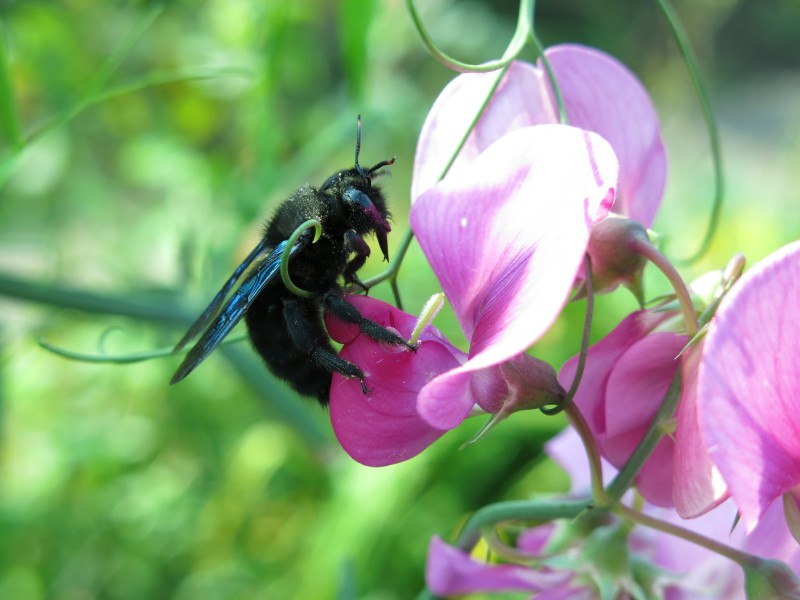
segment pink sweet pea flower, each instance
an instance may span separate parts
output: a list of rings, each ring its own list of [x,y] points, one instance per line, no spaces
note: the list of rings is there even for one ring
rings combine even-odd
[[[474,160],[455,165],[446,178],[423,193],[412,206],[410,218],[414,232],[450,303],[470,344],[468,361],[432,379],[421,389],[417,407],[422,418],[438,429],[449,430],[460,424],[479,399],[470,392],[474,374],[522,354],[550,327],[566,302],[585,252],[591,224],[607,215],[616,187],[617,161],[609,145],[597,135],[559,124],[519,128],[497,139]]]
[[[446,431],[459,425],[476,404],[488,412],[504,414],[563,394],[552,367],[523,354],[554,321],[566,301],[582,259],[592,222],[608,213],[613,197],[618,164],[609,145],[596,135],[569,126],[551,125],[519,129],[499,139],[466,168],[429,189],[412,207],[411,223],[471,345],[466,358],[430,327],[417,352],[386,348],[329,318],[326,323],[333,338],[344,344],[341,356],[362,366],[371,392],[363,396],[357,383],[334,375],[330,398],[331,416],[335,433],[347,452],[361,463],[375,466],[396,463],[414,456]],[[414,317],[366,297],[350,299],[364,315],[408,337],[415,322]]]
[[[574,402],[580,410],[596,439],[601,453],[614,467],[621,468],[641,440],[655,415],[670,384],[681,363],[679,355],[689,339],[685,336],[655,329],[675,314],[668,312],[638,311],[628,316],[608,335],[589,349],[584,374]],[[636,477],[636,485],[644,497],[654,505],[673,506],[673,477],[674,441],[666,435],[659,443]],[[564,387],[569,388],[574,377],[578,358],[576,355],[564,365],[558,377]]]
[[[369,394],[363,394],[358,381],[334,375],[330,395],[330,415],[334,431],[343,448],[357,461],[368,466],[385,466],[412,458],[443,435],[446,430],[432,426],[422,419],[416,410],[419,392],[433,378],[466,362],[468,356],[456,348],[437,330],[430,325],[422,331],[416,353],[400,348],[379,345],[353,325],[344,323],[327,314],[326,322],[330,335],[344,346],[339,356],[362,366],[370,388]],[[554,403],[563,397],[563,391],[558,385],[555,373],[551,366],[523,353],[493,369],[482,370],[475,377],[468,392],[477,399],[472,402],[487,412],[502,416],[517,410]],[[388,328],[393,328],[408,340],[415,325],[416,318],[382,301],[368,297],[351,295],[346,299],[360,310],[362,315]]]
[[[594,49],[577,45],[558,45],[545,51],[564,101],[569,124],[598,134],[610,143],[619,161],[619,180],[614,211],[638,221],[647,228],[651,225],[660,203],[666,180],[666,157],[657,116],[646,90],[631,72],[613,57]],[[531,125],[559,123],[558,109],[549,80],[540,62],[537,66],[521,62],[513,62],[453,164],[454,169],[473,161],[494,142],[506,134]],[[418,142],[412,186],[412,202],[436,183],[497,77],[496,73],[459,75],[446,87],[437,99],[426,120]]]
[[[766,510],[782,495],[795,506],[800,488],[800,370],[797,359],[800,349],[800,243],[795,241],[751,268],[724,298],[708,330],[698,370],[697,407],[701,434],[706,447],[740,510],[745,526],[749,532],[763,519]]]

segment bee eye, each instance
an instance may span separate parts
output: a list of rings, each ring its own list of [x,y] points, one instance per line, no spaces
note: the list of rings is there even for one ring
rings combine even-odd
[[[354,188],[351,188],[343,193],[343,199],[348,202],[356,205],[366,212],[374,209],[374,206],[371,200],[362,192]]]

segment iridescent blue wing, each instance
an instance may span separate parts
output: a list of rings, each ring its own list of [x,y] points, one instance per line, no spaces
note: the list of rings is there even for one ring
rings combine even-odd
[[[188,353],[172,378],[170,383],[175,384],[185,377],[216,348],[241,319],[254,299],[273,278],[279,273],[282,254],[288,242],[283,241],[247,275],[238,289],[224,305],[192,349]],[[197,323],[209,318],[205,313],[214,313],[221,302],[218,298],[233,285],[236,277],[232,277],[223,288],[193,327],[197,326]],[[303,242],[297,242],[290,251],[290,256],[303,246]],[[256,257],[252,253],[243,264],[251,262]],[[244,270],[241,264],[237,271]]]
[[[173,353],[177,353],[182,349],[202,331],[208,326],[212,319],[216,317],[225,299],[241,275],[254,260],[267,249],[267,244],[264,238],[259,243],[236,269],[229,279],[216,295],[208,306],[173,349]]]

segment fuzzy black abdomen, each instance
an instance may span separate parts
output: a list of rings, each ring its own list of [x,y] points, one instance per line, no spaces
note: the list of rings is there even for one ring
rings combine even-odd
[[[320,367],[307,351],[301,350],[297,346],[306,346],[309,340],[316,346],[320,346],[333,352],[319,309],[314,301],[296,297],[284,287],[282,281],[278,279],[267,286],[256,298],[245,314],[245,319],[249,335],[256,350],[274,375],[288,382],[298,393],[317,398],[321,404],[327,405],[332,376],[330,372]],[[300,309],[303,323],[293,323],[294,338],[287,327],[285,305],[287,300]],[[305,340],[296,340],[298,335],[304,336]]]

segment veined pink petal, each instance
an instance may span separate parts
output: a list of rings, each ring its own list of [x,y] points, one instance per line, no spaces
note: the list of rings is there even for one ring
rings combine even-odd
[[[457,147],[488,95],[498,73],[462,74],[451,81],[439,95],[428,115],[421,131],[416,151],[411,195],[413,203],[423,193],[438,182]],[[450,171],[476,159],[480,153],[505,134],[520,128],[540,124],[554,124],[559,122],[559,116],[553,105],[542,71],[525,62],[513,62],[466,141]]]
[[[620,162],[619,186],[614,212],[630,217],[648,228],[652,223],[662,198],[667,174],[666,153],[661,136],[658,118],[648,94],[636,77],[622,64],[610,56],[593,49],[576,45],[562,45],[551,48],[545,52],[553,70],[564,100],[570,124],[598,133],[610,143]]]
[[[651,225],[663,194],[666,178],[666,157],[657,116],[646,90],[626,67],[608,55],[592,48],[575,45],[561,45],[548,49],[545,53],[552,67],[565,104],[569,124],[598,133],[610,142],[620,161],[619,201],[615,205],[615,212],[631,217],[646,226]],[[558,111],[549,81],[540,63],[537,67],[515,61],[509,68],[455,161],[453,169],[475,160],[480,153],[505,134],[526,126],[559,122]],[[424,124],[417,147],[412,186],[412,202],[436,183],[466,130],[477,114],[497,76],[497,74],[463,74],[452,81],[439,96]]]
[[[498,364],[526,350],[549,328],[566,301],[585,250],[592,216],[609,209],[616,182],[617,163],[607,142],[593,134],[567,126],[546,125],[519,129],[498,140],[466,168],[460,169],[422,195],[413,205],[410,217],[413,229],[422,248],[471,343],[469,362],[436,378],[420,394],[420,414],[436,426],[447,430],[459,424],[458,415],[441,407],[468,389],[470,372]]]
[[[334,431],[343,448],[357,461],[368,466],[383,466],[404,461],[418,454],[443,435],[444,431],[432,427],[420,418],[416,410],[418,391],[435,375],[456,367],[466,357],[446,341],[444,337],[430,326],[420,336],[421,344],[415,353],[407,349],[378,344],[360,332],[357,327],[342,323],[329,316],[326,321],[330,334],[338,341],[347,342],[339,356],[360,366],[364,371],[369,393],[363,394],[359,381],[334,374],[330,395],[330,414]],[[357,307],[363,315],[385,326],[395,328],[405,337],[409,337],[417,318],[376,299],[362,296],[348,296],[348,301]]]
[[[670,315],[649,311],[637,311],[625,317],[615,329],[589,349],[582,381],[574,400],[575,405],[579,408],[596,438],[605,436],[607,430],[606,419],[606,388],[611,371],[619,359],[631,346],[644,337]],[[559,374],[559,381],[565,389],[570,389],[577,368],[578,356],[575,356],[564,364]]]
[[[640,441],[658,410],[671,381],[680,366],[679,354],[687,342],[686,336],[657,331],[646,336],[631,346],[621,357],[610,374],[606,389],[605,415],[606,421],[606,434],[599,440],[603,454],[618,468],[622,467]],[[674,450],[674,443],[670,437],[663,437],[636,477],[636,485],[645,499],[658,506],[673,506],[672,481]]]
[[[703,435],[712,457],[739,508],[748,531],[752,529],[775,499],[800,484],[800,370],[797,360],[800,347],[800,241],[783,248],[751,268],[723,300],[709,328],[700,365],[698,383],[698,411]]]
[[[681,398],[677,413],[677,425],[675,435],[675,468],[673,476],[673,496],[678,514],[685,518],[693,518],[703,514],[716,506],[728,497],[727,488],[712,461],[702,435],[697,413],[697,379],[703,344],[701,343],[688,349],[682,356],[682,389]]]
[[[478,562],[462,551],[450,546],[437,537],[433,537],[429,549],[426,567],[426,582],[431,591],[438,595],[445,596],[467,594],[475,592],[510,591],[522,591],[535,592],[545,589],[563,585],[573,577],[570,572],[556,572],[516,565],[495,565]]]

